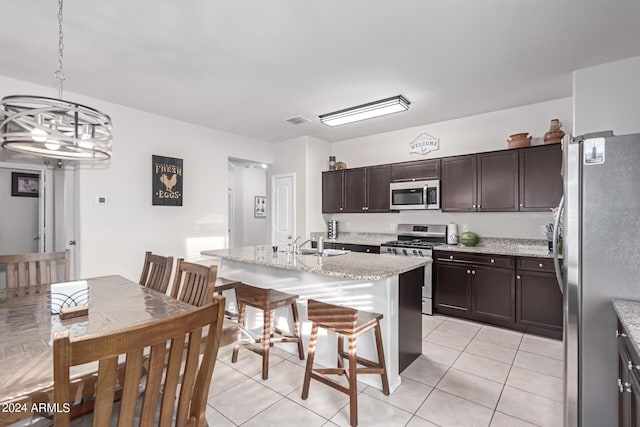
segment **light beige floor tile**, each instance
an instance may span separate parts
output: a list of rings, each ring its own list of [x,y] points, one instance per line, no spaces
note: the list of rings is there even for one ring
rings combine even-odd
[[[318,414],[327,419],[332,417],[346,405],[349,403],[349,397],[343,393],[317,381],[312,381],[310,384],[309,395],[306,401],[301,399],[302,386],[287,395],[287,398]]]
[[[497,406],[498,411],[529,422],[541,426],[549,427],[562,426],[563,422],[563,407],[560,402],[518,389],[506,385]]]
[[[461,427],[488,427],[493,413],[491,409],[445,392],[435,389],[429,396],[425,402],[416,413],[415,415],[441,426],[446,427],[452,426]]]
[[[238,355],[238,359],[236,363],[231,363],[231,355],[226,360],[222,360],[225,364],[241,372],[247,376],[252,377],[262,372],[262,356],[259,355],[245,348],[241,348]],[[277,354],[270,354],[269,361],[269,367],[271,368],[284,360],[282,357]]]
[[[468,345],[471,340],[471,337],[467,337],[446,332],[443,332],[439,330],[434,330],[424,338],[424,341],[434,343],[448,347],[458,350],[462,350]]]
[[[225,391],[234,386],[248,379],[248,377],[236,370],[223,363],[216,363],[209,391],[209,397],[210,397]]]
[[[409,422],[406,426],[407,427],[439,427],[439,426],[421,418],[417,416],[413,416]]]
[[[456,361],[453,366],[453,368],[504,384],[506,380],[511,365],[494,360],[468,353],[463,353]]]
[[[317,414],[285,398],[280,400],[255,416],[242,425],[245,427],[277,427],[291,425],[295,425],[309,427],[319,427],[326,423],[326,420]]]
[[[436,363],[448,366],[451,366],[461,353],[459,350],[426,341],[422,341],[422,355],[419,357]]]
[[[472,337],[477,334],[481,327],[480,325],[469,322],[464,322],[466,323],[451,320],[447,320],[440,324],[435,330],[437,331],[449,333],[471,338]]]
[[[476,339],[495,344],[515,349],[517,349],[522,339],[522,333],[489,326],[483,326],[482,328],[475,337]]]
[[[559,339],[556,339],[527,333],[526,334],[525,332],[524,337],[529,339],[536,340],[543,342],[561,344],[563,340]]]
[[[475,337],[463,351],[466,352],[485,357],[505,363],[511,364],[513,361],[517,351],[516,349],[503,346],[491,343],[492,342],[483,341]]]
[[[304,377],[304,368],[289,361],[289,360],[285,360],[269,368],[269,378],[263,381],[260,372],[252,378],[258,382],[262,381],[262,384],[279,393],[285,395],[300,387],[303,383]]]
[[[499,399],[503,386],[502,384],[464,372],[454,369],[450,369],[439,383],[436,388],[447,392],[490,408],[494,409]]]
[[[561,341],[553,341],[551,340],[543,341],[529,337],[525,337],[520,345],[519,350],[520,350],[559,360],[563,360],[563,345]]]
[[[422,318],[422,325],[423,337],[426,335],[425,332],[429,332],[434,329],[447,319],[443,318],[445,317],[431,316],[427,315],[423,315]]]
[[[237,426],[231,421],[215,410],[211,405],[207,405],[205,417],[206,417],[207,422],[210,426],[231,427]]]
[[[358,395],[358,425],[363,426],[378,426],[382,427],[405,426],[413,415],[394,406],[380,401],[363,393]],[[349,415],[349,404],[329,420],[338,425],[344,427],[350,426]]]
[[[214,396],[209,400],[209,404],[217,411],[236,424],[241,424],[260,412],[267,408],[283,397],[265,386],[251,379],[247,380],[224,392]]]
[[[535,425],[519,419],[502,413],[497,411],[494,414],[490,427],[535,427]]]
[[[560,378],[564,378],[563,369],[563,361],[523,351],[518,351],[513,364],[516,366],[553,376]]]
[[[448,366],[437,363],[421,358],[418,358],[401,373],[402,379],[407,378],[433,387],[440,381],[448,369]]]
[[[510,372],[506,384],[510,386],[556,400],[563,403],[563,379],[514,366]]]
[[[379,390],[369,386],[363,393],[368,395],[374,398],[398,407],[406,411],[413,413],[418,409],[432,390],[434,388],[408,378],[402,378],[402,381],[399,387],[392,393],[388,396],[386,396]]]

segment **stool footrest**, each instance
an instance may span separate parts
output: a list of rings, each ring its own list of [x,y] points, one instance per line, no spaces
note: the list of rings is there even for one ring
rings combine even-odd
[[[350,394],[349,388],[344,386],[333,380],[323,375],[316,373],[315,370],[311,372],[311,378],[313,378],[328,386],[329,386],[348,395]]]
[[[359,364],[369,367],[373,368],[377,368],[381,367],[381,364],[376,362],[370,361],[372,360],[361,358],[363,357],[356,356],[356,362]],[[339,352],[340,357],[346,360],[349,358],[348,353],[344,352]]]

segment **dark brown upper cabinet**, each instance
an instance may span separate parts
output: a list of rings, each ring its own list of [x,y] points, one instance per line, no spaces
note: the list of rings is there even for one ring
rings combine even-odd
[[[519,190],[520,194],[519,211],[547,211],[553,207],[558,207],[563,191],[561,171],[562,159],[561,144],[553,144],[549,145],[539,146],[519,150]]]
[[[451,212],[475,212],[477,209],[477,156],[474,154],[470,155],[442,158],[441,184],[441,205],[442,211]]]
[[[322,173],[322,213],[339,213],[344,212],[344,201],[343,178],[343,173],[342,169],[337,171],[328,171]]]
[[[430,159],[428,160],[421,160],[409,162],[396,163],[391,165],[391,181],[404,181],[434,179],[440,179],[440,159]]]
[[[507,150],[509,151],[490,152],[477,155],[477,183],[478,187],[477,202],[477,210],[483,212],[511,212],[518,211],[518,150]]]
[[[391,165],[376,166],[323,172],[322,187],[322,213],[368,213],[389,212],[389,185],[391,177]]]

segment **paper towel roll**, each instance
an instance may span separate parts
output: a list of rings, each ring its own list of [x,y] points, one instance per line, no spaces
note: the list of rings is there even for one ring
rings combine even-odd
[[[447,227],[447,243],[450,244],[456,244],[458,243],[458,239],[457,224],[453,223],[449,223]]]

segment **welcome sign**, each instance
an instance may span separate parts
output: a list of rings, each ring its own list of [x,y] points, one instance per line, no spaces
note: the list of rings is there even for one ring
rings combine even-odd
[[[432,136],[424,132],[409,144],[409,152],[410,154],[414,153],[424,155],[428,153],[439,149],[439,139]]]
[[[183,206],[183,159],[152,155],[152,178],[153,188],[152,205]]]

